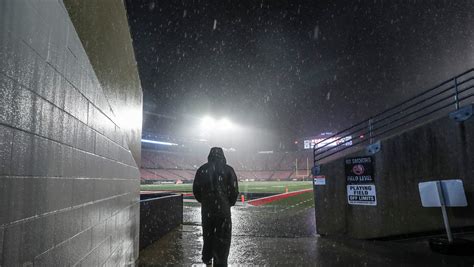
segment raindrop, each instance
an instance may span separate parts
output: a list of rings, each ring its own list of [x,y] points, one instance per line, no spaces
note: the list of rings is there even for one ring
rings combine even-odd
[[[319,38],[319,27],[317,24],[314,29],[313,35],[313,39],[316,40]]]
[[[217,21],[215,18],[213,26],[213,30],[216,30],[217,25]]]
[[[150,11],[154,10],[155,7],[155,3],[153,2],[152,1],[149,5],[149,9]]]

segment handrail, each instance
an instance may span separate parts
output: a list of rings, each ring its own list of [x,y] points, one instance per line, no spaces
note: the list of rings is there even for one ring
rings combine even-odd
[[[414,122],[445,110],[450,113],[454,104],[454,110],[459,109],[461,102],[465,101],[474,96],[468,93],[474,91],[474,67],[466,71],[440,83],[420,93],[367,119],[363,120],[320,141],[313,146],[314,165],[323,159],[341,152],[345,150],[367,142],[373,143],[374,138],[380,138],[390,134],[394,134],[404,129]],[[395,125],[382,131],[381,130],[391,125]],[[447,102],[450,98],[455,100]],[[426,114],[421,112],[429,110]],[[357,139],[352,137],[357,134]],[[432,92],[434,95],[427,95]],[[369,134],[369,138],[365,137]]]
[[[434,105],[444,100],[446,100],[454,96],[456,96],[456,92],[451,94],[441,99],[441,101],[432,103],[424,107],[422,107],[414,111],[413,111],[402,117],[389,122],[384,124],[383,125],[376,128],[372,128],[371,132],[375,132],[375,131],[384,127],[392,123],[396,122],[400,120],[416,113]],[[331,143],[333,143],[343,138],[344,137],[339,137],[339,138],[323,146],[322,146],[318,148],[322,148]],[[468,90],[473,88],[474,86],[471,86],[463,90],[459,91],[459,93],[461,93]],[[346,141],[337,145],[345,144],[351,140]],[[373,123],[372,126],[382,121],[380,121],[380,120]],[[370,132],[368,131],[367,131],[362,134],[364,135]],[[454,104],[457,102],[454,102],[450,104]],[[386,118],[393,117],[391,116],[390,116]],[[324,152],[320,153],[321,154],[325,152],[323,151]],[[316,155],[320,155],[318,154],[316,154]]]

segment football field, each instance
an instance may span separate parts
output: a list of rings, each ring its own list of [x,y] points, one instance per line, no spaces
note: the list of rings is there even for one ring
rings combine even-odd
[[[285,193],[288,188],[288,192],[289,192],[312,188],[312,181],[257,181],[253,182],[239,182],[239,192],[244,193],[275,193],[273,194]],[[192,184],[156,184],[152,185],[141,185],[141,191],[168,191],[188,193],[192,192]]]
[[[312,189],[312,181],[255,181],[253,182],[239,182],[239,192],[244,194],[247,193],[265,193],[271,195],[275,195],[283,193],[303,190]],[[278,200],[263,204],[261,208],[270,206],[275,210],[292,210],[294,211],[303,210],[314,206],[313,192],[311,191],[300,194],[283,198]],[[183,193],[192,193],[192,184],[158,184],[154,185],[141,185],[141,191],[169,191]],[[189,202],[185,202],[185,206],[199,206],[199,203]]]

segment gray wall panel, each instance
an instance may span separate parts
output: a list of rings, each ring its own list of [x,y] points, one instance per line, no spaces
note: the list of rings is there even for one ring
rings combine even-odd
[[[7,212],[9,204],[7,201],[7,190],[9,190],[5,187],[7,186],[6,182],[4,178],[0,178],[0,226],[0,230],[4,230],[3,224],[4,225],[7,221]],[[0,239],[0,243],[3,241],[1,237]],[[2,236],[3,238],[3,233]]]
[[[99,81],[62,0],[8,0],[0,2],[0,266],[17,266],[33,264],[39,266],[64,266],[77,264],[91,266],[107,262],[122,265],[138,258],[137,238],[138,234],[138,209],[134,209],[138,202],[139,172],[115,115],[119,110],[113,111],[101,85],[103,83],[114,84],[103,80]],[[114,102],[127,100],[125,91],[113,95]],[[135,65],[128,67],[137,69]]]
[[[13,97],[13,90],[14,84],[12,80],[8,78],[4,75],[0,74],[0,95],[3,95],[0,99],[0,123],[11,124],[11,122],[13,115],[13,111],[11,107],[11,105]]]
[[[100,223],[105,223],[104,220],[100,221],[100,214],[98,211],[99,208],[101,203],[95,203],[93,204],[87,205],[82,208],[83,212],[82,220],[82,224],[83,228],[89,228],[94,226]]]
[[[0,175],[10,174],[11,162],[12,145],[13,137],[13,132],[10,128],[0,125]]]
[[[5,228],[3,227],[5,226],[0,226],[0,251],[4,252],[3,251],[4,235]],[[3,253],[0,253],[0,262],[3,262]],[[2,184],[0,180],[0,191],[1,193],[1,188]]]
[[[7,226],[7,223],[16,221],[31,217],[36,215],[37,207],[37,203],[34,202],[37,198],[38,190],[37,192],[38,184],[38,180],[34,179],[30,179],[18,177],[1,177],[2,180],[4,180],[5,192],[1,197],[6,204],[6,209],[4,214],[5,215],[1,217],[3,222],[2,224]]]
[[[22,246],[21,240],[23,231],[24,224],[16,224],[10,225],[5,227],[5,230],[3,244],[4,242],[3,251],[3,266],[17,266],[21,263],[26,263],[30,261],[29,259],[22,260],[20,255],[21,251],[19,248]]]

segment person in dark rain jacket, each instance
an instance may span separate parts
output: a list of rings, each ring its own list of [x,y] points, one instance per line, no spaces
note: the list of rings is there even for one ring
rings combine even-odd
[[[201,213],[204,243],[202,253],[202,259],[205,264],[209,265],[214,261],[214,266],[226,266],[231,242],[231,206],[235,205],[239,193],[237,178],[233,168],[227,164],[222,148],[216,147],[210,149],[208,159],[208,163],[204,164],[197,170],[193,185],[193,193],[197,201],[201,203]]]

